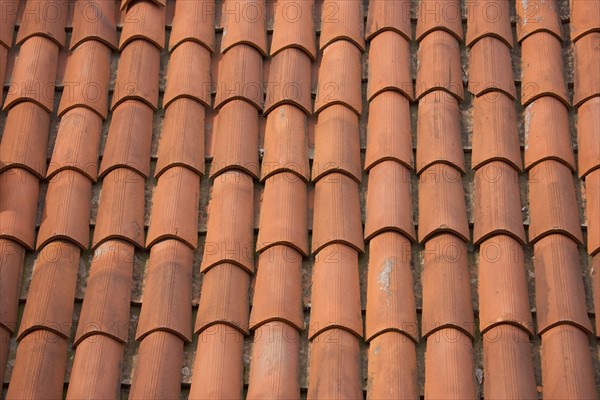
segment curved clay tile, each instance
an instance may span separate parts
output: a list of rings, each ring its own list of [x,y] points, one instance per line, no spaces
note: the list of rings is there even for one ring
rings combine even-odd
[[[526,169],[530,169],[537,164],[543,161],[550,160],[555,160],[561,162],[571,169],[575,170],[575,161],[571,143],[569,123],[569,113],[567,107],[559,100],[553,97],[545,96],[531,103],[524,109],[523,116],[524,121],[523,125],[525,140],[525,147],[524,156]],[[579,148],[581,152],[581,142]]]
[[[145,40],[134,40],[123,49],[120,56],[110,110],[114,111],[119,104],[128,100],[140,100],[144,102],[154,110],[158,108],[158,98],[160,59],[160,50],[155,46]]]
[[[314,340],[311,344],[307,398],[312,399],[363,399],[361,371],[361,358],[359,340],[355,335],[343,329],[332,329]],[[355,3],[351,1],[347,3]]]
[[[338,0],[324,0],[322,5],[321,14],[320,50],[324,50],[326,46],[328,46],[337,41],[346,41],[355,45],[359,51],[364,51],[365,47],[363,27],[364,26],[363,5],[361,2]]]
[[[470,47],[479,40],[486,37],[493,37],[503,41],[508,47],[513,48],[513,37],[509,2],[505,0],[486,0],[482,2],[470,3],[467,6],[468,15],[467,20],[466,44]]]
[[[16,45],[24,44],[27,39],[37,36],[47,38],[60,47],[65,46],[66,36],[65,28],[67,24],[68,10],[68,2],[57,0],[25,0],[16,40]],[[44,66],[48,67],[51,65],[47,64]]]
[[[412,211],[411,179],[410,170],[403,165],[394,161],[383,161],[372,168],[369,173],[368,189],[366,202],[367,212],[364,232],[365,240],[370,240],[380,233],[388,231],[395,231],[403,234],[412,241],[416,240]]]
[[[590,1],[572,1],[570,4],[570,10],[571,14],[570,21],[570,28],[571,40],[574,42],[588,33],[596,31],[600,31],[600,8],[597,0]]]
[[[515,99],[516,95],[515,87],[513,78],[511,49],[498,39],[491,37],[487,37],[481,39],[471,47],[469,54],[469,73],[468,90],[476,96],[492,91],[500,91]]]
[[[20,285],[23,266],[26,251],[24,247],[14,241],[6,239],[0,239],[0,252],[4,255],[0,259],[0,300],[3,306],[0,310],[0,327],[3,331],[2,338],[4,338],[4,331],[9,335],[13,333],[17,327],[18,309],[21,285]],[[6,366],[6,361],[3,357],[0,361],[5,363],[0,365],[1,370]],[[4,343],[3,346],[9,345]],[[2,352],[6,351],[3,348]]]
[[[157,331],[165,331],[176,335],[186,342],[191,341],[192,333],[192,317],[191,313],[192,291],[191,281],[194,250],[177,240],[164,240],[152,246],[148,263],[144,284],[144,298],[137,328],[136,337],[138,341],[145,341],[147,336]]]
[[[344,173],[359,183],[362,178],[362,172],[360,156],[360,145],[359,118],[352,110],[339,104],[336,104],[325,109],[319,114],[314,134],[315,147],[312,168],[312,181],[315,182],[331,173]]]
[[[374,237],[370,242],[369,261],[368,268],[367,307],[364,339],[371,342],[371,346],[377,346],[375,342],[379,336],[391,331],[402,334],[403,337],[408,337],[415,341],[419,339],[413,283],[413,276],[411,266],[411,242],[404,236],[395,232],[385,232]]]
[[[394,31],[404,36],[409,42],[412,38],[411,25],[411,4],[410,0],[389,1],[385,0],[370,0],[367,18],[366,29],[365,35],[367,40],[371,40],[379,34],[385,31]]]
[[[253,105],[261,112],[263,108],[263,93],[264,95],[262,72],[263,74],[262,56],[258,51],[252,47],[247,45],[237,45],[223,55],[219,64],[219,68],[217,86],[217,91],[214,103],[214,108],[218,109],[223,106],[226,102],[237,99],[241,99],[246,101]]]
[[[475,172],[474,217],[473,241],[475,245],[497,234],[507,234],[518,240],[522,245],[526,243],[521,210],[519,177],[517,172],[512,166],[500,161],[493,161],[480,168]]]
[[[315,60],[317,51],[314,24],[314,20],[315,4],[314,0],[306,0],[302,1],[292,0],[279,0],[276,4],[273,34],[270,52],[272,58],[282,50],[290,48],[297,48],[303,51],[309,56],[311,60]]]
[[[211,97],[210,56],[210,52],[203,46],[194,42],[186,42],[179,45],[176,49],[172,51],[169,63],[166,88],[163,100],[163,108],[167,109],[174,100],[184,97],[196,100],[204,104],[205,106],[210,107],[212,102]]]
[[[267,93],[264,108],[264,113],[268,114],[276,107],[285,103],[289,103],[299,107],[309,115],[312,114],[311,81],[311,60],[303,51],[293,48],[289,48],[281,51],[271,59],[269,76],[265,84]]]
[[[536,310],[538,333],[543,335],[546,331],[555,329],[556,325],[571,324],[591,333],[593,329],[587,312],[584,288],[578,248],[575,242],[563,235],[550,235],[539,240],[533,247],[533,263],[535,270],[536,296]]]
[[[348,41],[343,40],[334,43],[323,50],[321,64],[319,69],[317,93],[315,101],[315,113],[318,113],[328,106],[335,104],[342,104],[352,109],[359,115],[362,113],[361,72],[362,68],[361,59],[361,53],[359,49]],[[343,3],[356,3],[353,1],[347,2]]]
[[[227,103],[220,109],[216,120],[213,147],[213,158],[210,168],[210,177],[213,178],[227,171],[238,170],[249,174],[254,178],[258,178],[259,172],[259,154],[258,150],[259,128],[259,115],[254,107],[246,101],[240,100],[234,100]]]
[[[538,164],[529,170],[529,194],[530,214],[529,241],[533,242],[547,235],[555,233],[563,233],[578,243],[583,242],[579,216],[579,208],[571,171],[562,163],[553,160],[549,160]]]
[[[79,347],[88,338],[95,335],[107,336],[122,343],[127,343],[130,317],[129,310],[132,285],[132,280],[134,253],[134,245],[117,240],[111,240],[105,242],[96,248],[94,252],[87,282],[87,286],[75,336],[74,345]]]
[[[48,167],[47,176],[49,179],[61,171],[71,169],[83,174],[93,182],[97,180],[98,166],[98,152],[102,128],[102,118],[96,113],[87,108],[78,107],[68,111],[62,116],[57,135],[51,160]]]
[[[139,173],[144,177],[148,177],[150,172],[150,159],[153,122],[153,110],[143,102],[132,100],[124,102],[113,111],[109,130],[99,172],[100,178],[112,170],[120,167],[127,168]]]
[[[575,61],[573,106],[579,106],[591,98],[600,96],[600,80],[596,79],[600,74],[600,32],[594,32],[584,36],[574,44],[574,49]]]
[[[598,396],[591,356],[588,334],[577,327],[562,325],[552,329],[542,335],[541,356],[544,397],[549,399],[584,398],[592,399]]]
[[[309,339],[314,340],[318,335],[323,334],[327,337],[325,331],[336,328],[348,331],[361,338],[363,333],[361,310],[359,283],[358,252],[354,249],[344,244],[333,244],[324,248],[315,259],[312,277],[312,290]]]
[[[33,175],[29,172],[20,168],[12,168],[5,171],[0,174],[0,214],[2,217],[0,220],[0,238],[13,240],[23,245],[29,250],[33,250],[35,233],[36,219],[38,201],[39,183],[38,178]]]
[[[167,169],[177,166],[187,167],[201,176],[204,174],[205,164],[205,128],[205,106],[190,98],[181,98],[172,102],[170,106],[165,112],[157,155],[157,159],[154,176],[158,179]]]
[[[32,331],[41,330],[52,332],[65,338],[69,337],[70,333],[79,262],[80,250],[77,246],[64,241],[58,240],[43,248],[38,254],[29,289],[31,294],[28,298],[20,324],[17,340],[20,340],[29,335]]]
[[[594,97],[579,107],[578,112],[577,134],[578,140],[578,166],[579,176],[582,178],[592,171],[600,167],[600,135],[597,134],[600,132],[600,98]]]
[[[22,44],[19,51],[19,54],[15,62],[9,89],[2,109],[7,110],[14,105],[20,102],[27,101],[31,101],[43,107],[46,111],[51,113],[54,107],[54,89],[57,69],[58,55],[58,48],[55,43],[46,38],[40,37],[34,37]]]
[[[37,104],[29,102],[22,102],[12,107],[7,114],[0,150],[0,170],[6,170],[14,167],[23,168],[43,179],[46,173],[46,167],[47,147],[50,123],[50,115]]]
[[[450,328],[459,330],[472,337],[474,332],[473,309],[471,301],[471,293],[467,246],[463,240],[452,234],[440,234],[430,239],[425,243],[424,266],[422,275],[423,295],[423,307],[421,336],[426,337],[441,329]]]
[[[144,216],[145,182],[144,178],[128,169],[118,168],[107,174],[104,178],[98,208],[92,244],[93,249],[109,239],[121,239],[141,248],[144,248]]]
[[[265,0],[223,0],[221,13],[222,17],[223,33],[221,41],[221,53],[225,53],[232,49],[237,45],[244,44],[251,46],[259,52],[263,56],[267,56],[266,21],[266,13]]]
[[[479,253],[479,281],[478,285],[479,297],[479,327],[481,332],[486,332],[502,324],[508,324],[515,325],[533,336],[534,332],[530,306],[524,255],[522,244],[509,236],[501,234],[481,242]]]
[[[169,42],[169,48],[171,52],[179,45],[187,41],[191,41],[199,43],[205,46],[211,53],[214,51],[215,31],[215,23],[216,7],[215,0],[198,0],[194,1],[184,1],[175,3],[175,10]]]
[[[511,398],[534,399],[538,396],[534,374],[533,359],[528,333],[517,327],[511,325],[503,324],[493,328],[483,334],[483,351],[485,376],[484,385],[484,394],[486,398]]]
[[[588,254],[594,255],[600,251],[600,174],[600,170],[595,170],[586,177],[587,216],[587,244]]]
[[[570,100],[564,77],[562,51],[561,42],[548,32],[539,32],[523,41],[521,45],[522,51],[522,72],[521,95],[521,102],[524,107],[531,102],[543,96],[552,96],[557,98],[569,106]]]
[[[187,168],[179,167],[173,167],[163,173],[157,183],[153,196],[152,205],[152,212],[146,242],[148,248],[154,245],[160,240],[167,239],[178,239],[195,250],[198,239],[198,219],[200,180],[197,174]]]
[[[416,344],[401,333],[395,332],[386,332],[373,339],[370,343],[368,358],[368,374],[367,399],[414,399],[419,397],[419,387],[417,381],[417,365]]]
[[[159,49],[163,49],[165,45],[165,7],[156,4],[151,1],[137,1],[131,3],[132,5],[128,7],[127,12],[123,21],[119,47],[121,51],[130,43],[135,40],[142,39],[154,44]]]
[[[315,184],[314,205],[313,230],[311,250],[314,255],[326,246],[335,243],[342,243],[349,246],[362,253],[364,249],[364,244],[361,220],[361,215],[358,183],[347,175],[334,172],[321,179]]]
[[[555,0],[529,0],[525,1],[516,1],[516,37],[520,43],[526,38],[535,33],[546,32],[555,36],[558,40],[562,41],[562,32],[558,2]]]
[[[446,31],[452,35],[458,41],[463,41],[462,14],[461,5],[459,0],[420,0],[417,15],[416,40],[420,41],[433,32],[437,30],[441,30]]]
[[[388,91],[377,96],[369,103],[369,119],[367,127],[367,142],[364,167],[367,172],[378,163],[387,160],[396,161],[413,170],[414,164],[413,160],[412,131],[410,117],[410,102],[406,97],[397,92]]]
[[[308,126],[306,114],[295,106],[284,104],[276,108],[267,116],[264,141],[264,154],[262,158],[261,175],[263,181],[274,174],[282,172],[292,172],[307,181],[309,180],[308,135]]]
[[[283,245],[276,245],[260,253],[258,257],[258,266],[250,319],[250,329],[256,329],[264,324],[284,322],[282,323],[289,324],[288,329],[304,330],[304,319],[302,303],[302,264],[303,256],[293,248]]]
[[[421,243],[440,233],[453,233],[465,241],[469,241],[469,231],[462,178],[458,170],[445,164],[437,164],[428,168],[420,175],[419,186],[419,207],[418,238]]]
[[[14,33],[15,23],[17,19],[20,0],[3,0],[2,5],[3,17],[2,24],[0,24],[0,46],[7,48],[12,47]]]
[[[229,171],[222,174],[214,180],[210,201],[208,207],[208,217],[206,241],[205,241],[201,272],[205,272],[216,265],[223,263],[232,263],[241,267],[250,273],[254,273],[254,238],[253,234],[254,220],[254,190],[252,178],[246,174],[236,171]]]
[[[5,47],[0,43],[0,83],[1,81],[3,86],[4,85],[7,66],[9,49]]]
[[[458,329],[446,328],[437,332],[428,338],[425,353],[425,379],[424,394],[425,398],[438,399],[442,398],[463,399],[478,399],[474,371],[474,351],[471,338]]]
[[[57,115],[62,116],[65,112],[76,107],[86,107],[97,113],[101,118],[106,119],[108,111],[108,93],[110,77],[111,51],[105,45],[95,41],[90,41],[80,45],[70,53],[64,77],[64,86]]]
[[[516,116],[514,101],[502,93],[490,92],[473,99],[472,140],[472,156],[471,161],[473,170],[495,161],[500,161],[510,164],[516,171],[521,171],[523,167]]]
[[[398,91],[406,96],[411,101],[414,97],[414,89],[411,77],[410,62],[410,54],[409,41],[398,33],[390,31],[386,31],[379,34],[370,41],[367,95],[367,98],[370,102],[376,96],[381,93],[388,90],[393,90]]]
[[[79,45],[90,40],[98,41],[115,50],[117,49],[116,5],[115,2],[100,0],[81,0],[74,3],[72,35],[70,41],[70,49],[73,50]]]
[[[444,90],[456,97],[458,100],[462,100],[464,92],[463,85],[459,43],[450,33],[443,31],[435,31],[422,38],[418,52],[418,59],[416,79],[416,99],[420,99],[427,93],[437,90]]]
[[[252,359],[250,363],[249,383],[247,396],[247,400],[262,400],[268,398],[292,399],[300,398],[300,390],[298,376],[299,364],[300,342],[296,329],[282,322],[269,322],[256,330],[253,343]]]
[[[129,9],[130,5],[131,4],[137,1],[135,0],[120,0],[120,6],[121,10]],[[146,0],[160,6],[166,6],[167,0]]]

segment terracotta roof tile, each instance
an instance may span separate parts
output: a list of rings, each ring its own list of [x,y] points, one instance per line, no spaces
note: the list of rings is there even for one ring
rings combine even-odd
[[[600,80],[596,79],[600,74],[600,33],[594,32],[581,37],[574,45],[575,65],[574,78],[574,87],[573,104],[578,107],[590,98],[600,96]]]
[[[362,172],[360,154],[359,117],[350,109],[339,104],[325,108],[319,115],[315,130],[315,145],[314,158],[312,166],[312,180],[317,181],[331,173],[340,173],[349,176],[359,183],[362,178]]]
[[[542,336],[541,356],[542,366],[543,393],[545,398],[597,398],[597,393],[587,333],[576,327],[565,325],[551,329]]]
[[[431,33],[437,30],[442,30],[446,31],[455,37],[459,41],[463,41],[462,16],[461,6],[459,0],[420,0],[417,12],[417,17],[416,40],[420,41],[425,38]]]
[[[437,399],[442,398],[465,399],[478,399],[475,383],[473,352],[473,346],[469,337],[459,330],[450,328],[446,328],[436,332],[428,339],[425,354],[425,383],[424,392],[425,398]]]
[[[512,237],[501,234],[481,242],[479,254],[479,309],[480,331],[485,333],[502,324],[510,324],[515,325],[533,335],[534,331],[530,305],[525,266],[525,257],[522,245]]]
[[[356,181],[344,174],[338,173],[331,173],[318,181],[315,185],[313,227],[312,244],[311,249],[314,255],[328,245],[335,243],[342,243],[352,247],[357,251],[362,252],[364,248],[359,199],[359,189]]]
[[[0,238],[14,240],[23,245],[31,251],[34,247],[35,227],[39,187],[38,178],[33,175],[29,172],[20,168],[12,168],[9,170],[5,171],[0,174],[0,214],[2,217],[0,220]]]
[[[576,243],[563,235],[549,235],[539,240],[534,247],[533,262],[536,278],[536,309],[538,333],[543,334],[549,330],[553,330],[556,325],[567,324],[572,324],[591,333],[592,327],[587,313],[582,275],[580,267],[579,253]]]
[[[319,70],[317,94],[315,101],[315,113],[318,113],[327,107],[333,104],[342,104],[350,108],[360,115],[362,112],[361,83],[361,63],[360,50],[349,42],[345,40],[341,40],[333,43],[323,50],[321,64]],[[356,3],[352,1],[342,3]]]
[[[250,329],[256,329],[263,325],[277,326],[273,329],[280,329],[277,323],[272,321],[282,321],[290,326],[283,329],[286,333],[290,329],[304,329],[304,319],[302,305],[302,255],[290,246],[276,245],[260,253],[258,260],[258,271],[254,289],[253,304],[250,319]]]
[[[74,3],[72,35],[70,41],[70,49],[73,50],[79,45],[89,40],[96,40],[108,46],[112,49],[117,49],[117,37],[116,22],[117,6],[114,1],[96,0],[81,0]]]
[[[253,209],[253,183],[251,178],[246,174],[236,171],[227,171],[214,180],[210,202],[208,208],[208,216],[207,233],[201,269],[203,273],[220,263],[235,263],[252,274],[254,270]]]
[[[579,243],[583,242],[579,216],[579,211],[573,181],[570,170],[563,164],[553,160],[549,160],[538,164],[529,170],[529,192],[530,214],[529,240],[533,242],[553,233],[562,233]]]
[[[3,15],[3,22],[0,26],[0,46],[7,48],[9,48],[12,46],[13,42],[15,23],[17,18],[19,5],[19,0],[2,0],[0,4],[1,4]]]
[[[287,171],[295,173],[302,178],[308,181],[309,177],[308,138],[307,139],[308,127],[307,118],[304,112],[292,105],[280,105],[267,116],[264,141],[264,154],[262,158],[261,179],[264,180],[276,173]]]
[[[212,52],[214,51],[215,31],[215,22],[216,6],[214,0],[199,0],[195,1],[185,1],[175,2],[175,11],[169,43],[169,48],[172,51],[180,44],[186,41],[191,41],[199,43],[205,46]]]
[[[263,103],[262,55],[255,49],[247,45],[238,45],[231,48],[228,52],[224,54],[219,64],[219,68],[217,88],[217,92],[214,104],[215,110],[221,107],[227,102],[236,99],[241,99],[245,100],[256,107],[260,111],[262,111]]]
[[[321,12],[321,22],[320,49],[325,53],[324,48],[337,41],[347,41],[354,44],[361,52],[365,48],[363,24],[364,24],[363,7],[360,1],[324,0]]]
[[[264,56],[267,54],[266,26],[265,19],[266,17],[265,0],[225,0],[222,2],[223,34],[221,45],[221,52],[225,53],[240,44],[245,44],[253,47],[257,50]]]
[[[191,281],[193,258],[193,250],[177,240],[164,240],[152,246],[145,278],[143,304],[137,328],[136,339],[143,342],[156,331],[165,331],[178,336],[186,342],[191,341],[192,333],[191,307],[192,295],[191,291],[192,287]]]
[[[104,178],[98,208],[92,245],[93,249],[107,240],[116,239],[125,240],[138,247],[144,247],[144,214],[145,180],[139,175],[126,168],[118,168],[108,173]]]
[[[466,42],[467,46],[471,46],[479,40],[486,37],[492,37],[501,40],[509,47],[513,48],[513,35],[511,25],[511,19],[509,2],[502,0],[486,0],[480,3],[471,3],[467,8],[467,23]]]
[[[595,170],[586,177],[587,214],[587,247],[589,255],[594,255],[600,251],[600,223],[597,222],[600,221],[600,170]]]
[[[267,94],[264,107],[264,113],[267,114],[272,111],[275,107],[285,103],[289,103],[299,107],[308,114],[312,114],[311,83],[311,60],[303,51],[293,48],[288,48],[279,52],[272,58],[269,76],[266,82]]]
[[[553,96],[561,100],[568,106],[570,103],[567,89],[564,78],[563,63],[561,43],[558,39],[548,32],[540,32],[530,36],[521,43],[522,53],[522,68],[521,101],[524,107],[532,101],[537,99],[542,96]]]
[[[16,330],[17,326],[18,307],[19,299],[21,278],[26,250],[21,245],[11,240],[4,239],[0,239],[0,252],[4,255],[0,259],[0,300],[3,305],[0,311],[0,327],[8,332],[8,336]],[[7,364],[2,364],[0,368],[1,370]]]
[[[275,8],[273,35],[270,52],[272,58],[282,50],[290,48],[297,48],[303,51],[313,60],[315,60],[317,51],[314,24],[315,4],[314,0],[296,1],[298,0],[278,0]]]
[[[360,350],[358,338],[344,329],[333,329],[317,340],[313,341],[311,347],[307,398],[314,399],[359,399],[363,397],[360,364]]]
[[[600,98],[593,98],[586,102],[578,108],[578,122],[577,126],[578,150],[578,162],[579,176],[583,178],[591,171],[600,167],[600,136],[596,133],[600,131]]]
[[[50,116],[48,112],[35,103],[27,102],[22,102],[11,108],[7,114],[0,150],[0,170],[4,170],[15,167],[23,168],[34,174],[40,178],[44,178],[46,174],[46,161],[48,137],[48,133],[50,125]]]
[[[3,87],[4,86],[6,70],[7,68],[9,49],[5,47],[0,44],[0,83]]]
[[[144,39],[155,45],[161,50],[165,45],[165,7],[156,4],[152,1],[135,1],[128,7],[126,16],[123,22],[120,40],[119,49],[122,50],[130,43],[138,39]]]
[[[66,112],[62,115],[51,160],[48,166],[47,177],[51,178],[59,172],[70,169],[78,172],[84,175],[89,179],[94,182],[96,181],[98,172],[98,152],[102,130],[102,118],[96,113],[87,108],[81,107],[77,107]]]
[[[198,101],[210,108],[211,104],[210,52],[205,47],[195,42],[188,41],[181,44],[172,51],[169,63],[169,68],[167,78],[167,84],[163,100],[163,106],[166,110],[174,100],[183,97],[190,98]]]
[[[483,337],[484,370],[488,371],[484,383],[484,394],[486,398],[537,398],[536,385],[531,350],[531,346],[527,332],[513,326],[504,324],[495,327],[486,332]]]
[[[150,175],[150,158],[153,118],[153,110],[141,101],[130,100],[124,102],[113,111],[107,139],[98,176],[102,177],[115,168],[128,168],[146,177]]]
[[[78,323],[74,343],[79,348],[87,339],[94,335],[107,336],[114,340],[124,343],[128,341],[129,311],[129,304],[131,295],[134,249],[132,244],[117,240],[110,240],[103,243],[95,249],[87,281],[86,293]],[[83,345],[91,351],[93,346]],[[107,348],[113,348],[110,343],[106,343]]]
[[[562,32],[560,19],[558,2],[555,0],[529,0],[526,2],[516,2],[516,12],[517,38],[519,42],[535,33],[544,32],[550,33],[560,40],[562,40]]]
[[[188,98],[181,98],[172,102],[170,106],[165,112],[159,146],[155,171],[155,178],[160,177],[167,169],[177,166],[187,167],[199,175],[203,175],[205,166],[204,160],[205,148],[204,134],[205,128],[205,107],[196,101]]]
[[[128,11],[131,6],[137,1],[135,0],[120,0],[121,8],[123,10],[124,10]],[[157,5],[162,6],[166,6],[167,0],[147,0]]]
[[[485,37],[473,44],[469,53],[469,91],[476,96],[492,91],[500,91],[515,99],[516,93],[513,78],[512,68],[511,49],[498,39],[491,37]]]
[[[444,164],[436,164],[423,172],[420,177],[419,186],[419,216],[418,239],[422,243],[429,239],[436,234],[449,232],[459,236],[464,242],[469,240],[469,232],[464,194],[463,183],[459,171],[454,168]]]
[[[187,168],[179,167],[173,167],[163,173],[157,183],[153,196],[152,214],[146,242],[147,247],[153,246],[160,240],[168,238],[178,239],[192,248],[196,248],[198,237],[198,211],[200,184],[200,180],[197,174]]]
[[[600,31],[600,11],[598,0],[591,0],[582,2],[574,1],[570,2],[571,22],[570,26],[571,40],[574,42],[589,32]]]
[[[49,39],[59,46],[64,46],[66,39],[65,27],[67,23],[68,8],[68,2],[57,0],[26,0],[24,5],[16,40],[16,44],[22,44],[28,39],[35,36],[41,36]],[[52,64],[45,64],[48,68]]]
[[[429,92],[436,90],[444,90],[462,100],[463,96],[462,70],[461,65],[459,43],[452,35],[445,31],[435,31],[422,38],[418,52],[418,59],[416,81],[416,98],[419,99]],[[428,0],[429,3],[434,0]]]
[[[6,97],[4,104],[4,110],[7,110],[15,104],[24,101],[30,101],[42,106],[47,112],[52,112],[54,105],[54,88],[57,68],[58,54],[58,48],[56,44],[46,38],[40,37],[34,37],[22,44],[19,51],[10,83],[11,87]]]
[[[367,145],[365,157],[365,170],[369,170],[378,163],[387,160],[396,161],[411,169],[413,168],[412,136],[410,120],[410,102],[406,97],[396,92],[387,91],[377,96],[369,103],[369,122],[367,128]]]
[[[593,303],[594,309],[600,309],[600,274],[593,273],[592,276],[593,298]],[[598,271],[600,267],[600,255],[596,254],[592,259],[590,266],[593,271]],[[596,317],[595,322],[595,328],[596,336],[600,336],[600,321]]]
[[[411,101],[414,97],[414,89],[411,77],[409,40],[395,32],[390,31],[386,31],[379,34],[371,40],[369,52],[369,71],[367,98],[370,102],[377,95],[384,91],[391,90],[396,90],[403,94]]]
[[[411,4],[410,0],[393,1],[381,0],[370,0],[366,26],[366,39],[371,40],[379,34],[385,31],[394,31],[402,35],[410,41],[412,37],[411,28]]]
[[[37,295],[29,297],[21,320],[17,339],[20,340],[29,335],[32,331],[41,330],[49,331],[67,338],[70,336],[71,323],[75,293],[80,251],[78,247],[70,243],[58,240],[43,248],[38,254],[29,290]]]
[[[398,332],[410,338],[416,342],[419,336],[418,330],[411,264],[411,242],[404,236],[395,232],[385,232],[374,237],[370,242],[369,261],[368,268],[367,307],[365,329],[365,339],[371,342],[371,348],[378,345],[377,338],[381,335],[385,336],[387,332]],[[382,341],[392,346],[398,341],[390,338]]]

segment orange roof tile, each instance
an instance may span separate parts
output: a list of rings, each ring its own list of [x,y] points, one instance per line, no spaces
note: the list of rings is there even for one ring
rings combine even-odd
[[[68,2],[55,0],[26,0],[24,4],[18,32],[16,40],[16,44],[24,44],[27,39],[36,36],[47,38],[59,46],[65,46],[66,36],[65,28],[67,21],[67,13]],[[52,67],[51,63],[45,66]]]
[[[562,40],[562,31],[559,13],[559,6],[557,0],[529,0],[525,2],[516,2],[517,39],[520,42],[535,33],[544,32],[550,33],[560,40]]]
[[[215,22],[216,6],[214,0],[200,0],[196,1],[185,1],[175,2],[175,10],[169,44],[169,49],[172,51],[180,44],[186,41],[191,41],[199,43],[203,45],[212,52],[214,51],[215,29]]]
[[[377,95],[387,90],[396,90],[403,94],[411,101],[414,96],[414,92],[413,85],[410,73],[409,41],[397,33],[385,31],[379,34],[370,41],[369,58],[370,59],[367,98],[370,102]]]
[[[459,0],[423,0],[419,2],[418,10],[416,11],[417,17],[416,40],[421,41],[431,33],[438,30],[442,30],[447,32],[454,36],[459,41],[463,41],[462,16],[461,6]]]
[[[394,31],[404,36],[407,40],[411,40],[412,36],[411,31],[411,2],[408,0],[393,1],[381,0],[371,0],[369,4],[369,10],[366,25],[366,36],[367,40],[371,40],[379,34],[385,31]]]
[[[221,14],[222,15],[223,33],[221,45],[221,52],[224,53],[232,49],[239,48],[238,44],[245,44],[251,46],[263,56],[267,54],[266,23],[265,25],[266,12],[264,0],[223,0]]]
[[[452,35],[445,31],[437,31],[437,30],[424,37],[420,44],[418,52],[418,58],[416,84],[416,98],[420,99],[426,94],[435,90],[444,90],[462,100],[463,96],[462,67],[461,67],[459,43]]]
[[[362,4],[360,2],[337,0],[324,0],[321,13],[321,22],[320,49],[324,52],[325,47],[337,41],[342,41],[354,44],[361,52],[365,48],[363,22],[364,21]]]
[[[571,22],[570,26],[571,40],[574,42],[588,33],[596,31],[600,31],[600,23],[597,22],[600,20],[600,10],[598,6],[598,0],[590,0],[592,1],[575,2],[571,2]]]
[[[587,246],[589,255],[594,255],[600,252],[600,225],[598,222],[600,219],[600,170],[595,170],[586,177],[586,180],[587,216]]]
[[[132,1],[130,5],[127,9],[127,13],[123,21],[119,47],[121,51],[130,43],[138,39],[143,39],[155,45],[161,50],[165,44],[165,34],[164,30],[165,22],[165,10],[163,6],[158,5],[151,1]]]
[[[19,0],[2,0],[1,4],[3,15],[3,22],[0,26],[0,44],[2,47],[9,48],[12,46],[14,33],[15,23],[17,19],[19,6]]]
[[[502,0],[486,0],[482,2],[469,4],[467,8],[467,19],[466,44],[470,47],[479,40],[486,37],[492,37],[501,40],[509,47],[513,48],[513,37],[511,25],[511,16],[509,2]]]
[[[8,333],[8,336],[15,331],[17,324],[18,305],[20,292],[20,283],[25,255],[25,249],[17,243],[6,239],[0,239],[0,250],[4,256],[0,260],[0,296],[3,306],[0,310],[0,327]],[[6,358],[2,360],[6,363]],[[5,364],[0,367],[4,368]]]
[[[267,93],[264,108],[264,113],[267,114],[280,105],[286,103],[292,104],[300,108],[308,114],[312,114],[311,85],[311,60],[305,53],[300,50],[293,48],[288,48],[279,52],[272,58],[268,80],[265,82]]]
[[[84,42],[91,40],[96,40],[108,46],[112,49],[117,49],[117,36],[116,23],[117,7],[115,1],[91,0],[75,1],[73,12],[73,22],[72,35],[70,41],[70,49],[72,50]]]
[[[12,168],[9,170],[5,171],[0,174],[0,214],[2,217],[0,220],[0,238],[13,240],[23,245],[28,249],[33,250],[34,244],[36,216],[39,187],[38,178],[33,175],[29,172],[20,168]]]
[[[513,99],[516,98],[516,93],[513,79],[511,54],[510,49],[506,44],[495,38],[491,37],[486,37],[477,41],[471,48],[469,54],[469,91],[476,96],[492,91],[500,91],[505,93]]]
[[[219,63],[219,72],[217,84],[217,92],[214,103],[214,109],[220,109],[226,102],[237,99],[241,99],[245,100],[256,107],[260,111],[262,111],[263,103],[262,56],[256,49],[247,45],[240,45],[232,47],[231,50],[224,54]]]
[[[590,98],[600,96],[600,80],[596,79],[600,74],[600,33],[594,32],[581,37],[574,45],[575,64],[574,79],[574,87],[573,104],[578,107]]]
[[[284,50],[290,48],[297,48],[305,52],[312,60],[316,59],[316,41],[314,27],[314,22],[315,4],[314,0],[306,0],[302,1],[292,0],[279,0],[276,5],[274,19],[274,26],[270,52],[271,57]]]
[[[597,133],[600,129],[600,98],[596,97],[591,99],[578,108],[577,140],[578,138],[578,162],[579,176],[583,178],[588,173],[600,167],[600,137]]]
[[[211,103],[210,53],[205,47],[194,42],[189,41],[181,44],[172,51],[169,62],[169,69],[167,77],[167,84],[163,100],[163,108],[167,109],[170,104],[175,100],[182,97],[194,99],[209,107]]]

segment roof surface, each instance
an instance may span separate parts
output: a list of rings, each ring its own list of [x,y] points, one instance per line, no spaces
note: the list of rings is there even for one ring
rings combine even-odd
[[[600,0],[369,0],[22,0],[0,0],[0,78],[4,81],[0,122],[0,376],[4,376],[2,396],[11,399],[207,398],[289,399],[512,398],[597,399],[600,382],[599,344],[600,270]]]

